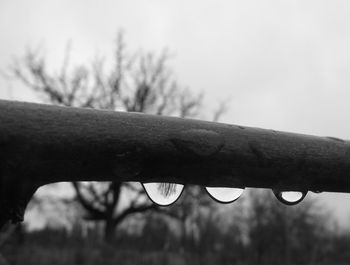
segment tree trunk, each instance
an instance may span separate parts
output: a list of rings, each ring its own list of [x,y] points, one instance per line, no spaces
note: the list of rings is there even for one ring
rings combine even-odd
[[[104,233],[104,238],[105,242],[109,242],[108,243],[112,242],[115,237],[115,228],[116,226],[112,218],[107,218],[105,222]]]

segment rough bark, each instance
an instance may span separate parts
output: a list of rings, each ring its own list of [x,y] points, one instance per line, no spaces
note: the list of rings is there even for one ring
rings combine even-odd
[[[54,182],[69,181],[113,181],[172,182],[213,186],[255,187],[285,190],[350,192],[350,142],[336,138],[312,136],[196,120],[141,114],[94,110],[5,101],[0,101],[0,212],[0,223],[10,219],[16,222],[21,220],[26,203],[39,186]]]

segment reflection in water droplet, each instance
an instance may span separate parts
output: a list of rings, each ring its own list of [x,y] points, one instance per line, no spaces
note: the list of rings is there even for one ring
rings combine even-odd
[[[219,202],[224,203],[229,203],[233,202],[239,198],[242,194],[244,190],[245,189],[240,188],[220,187],[206,187],[205,189],[211,197]]]
[[[287,205],[294,205],[302,201],[306,195],[307,193],[308,192],[294,191],[274,191],[274,193],[278,200],[283,203]]]
[[[184,186],[184,185],[180,184],[170,183],[144,183],[142,184],[149,198],[155,203],[161,206],[167,206],[173,204],[180,196],[183,190]]]

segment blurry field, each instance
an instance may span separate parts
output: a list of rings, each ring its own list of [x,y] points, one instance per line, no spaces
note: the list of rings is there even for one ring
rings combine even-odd
[[[141,233],[130,233],[123,229],[119,229],[111,241],[107,243],[98,229],[83,233],[82,227],[77,225],[69,232],[63,228],[46,228],[42,230],[29,232],[24,229],[17,229],[7,241],[1,247],[1,253],[6,261],[0,263],[6,265],[47,265],[94,265],[98,264],[105,265],[114,264],[173,265],[240,264],[251,265],[255,264],[278,265],[285,264],[289,265],[324,264],[341,265],[350,264],[350,233],[346,231],[337,231],[323,227],[322,219],[318,219],[319,227],[310,216],[303,215],[301,220],[293,221],[297,214],[290,215],[293,211],[285,213],[280,220],[274,211],[286,209],[280,206],[269,210],[264,208],[265,214],[256,209],[260,217],[256,219],[247,219],[243,222],[238,222],[231,225],[223,233],[218,222],[210,222],[208,218],[204,220],[205,224],[197,235],[191,232],[182,237],[173,232],[162,219],[148,218]],[[264,219],[271,215],[272,219]],[[288,224],[289,220],[295,222]]]
[[[166,265],[177,264],[231,264],[229,254],[224,257],[210,253],[188,253],[183,250],[156,250],[149,246],[143,244],[142,238],[129,238],[130,241],[137,240],[137,245],[130,242],[126,246],[119,242],[115,242],[111,244],[95,241],[93,238],[89,239],[66,234],[65,231],[44,230],[42,231],[26,235],[20,239],[16,237],[6,244],[3,249],[3,254],[10,264],[47,265],[45,264],[57,265],[74,264],[78,265],[109,264],[141,264],[145,265],[158,264]]]

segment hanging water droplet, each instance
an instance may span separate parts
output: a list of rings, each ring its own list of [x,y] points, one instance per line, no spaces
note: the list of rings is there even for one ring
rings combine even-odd
[[[144,183],[142,184],[149,198],[155,203],[161,206],[167,206],[173,204],[180,196],[183,190],[184,186],[185,185],[173,183]]]
[[[307,193],[308,192],[294,191],[274,191],[274,193],[278,200],[283,203],[287,205],[293,205],[297,204],[303,200]]]
[[[242,194],[244,190],[245,189],[240,188],[220,187],[206,187],[205,189],[212,198],[219,202],[224,203],[229,203],[233,202],[239,198]]]

